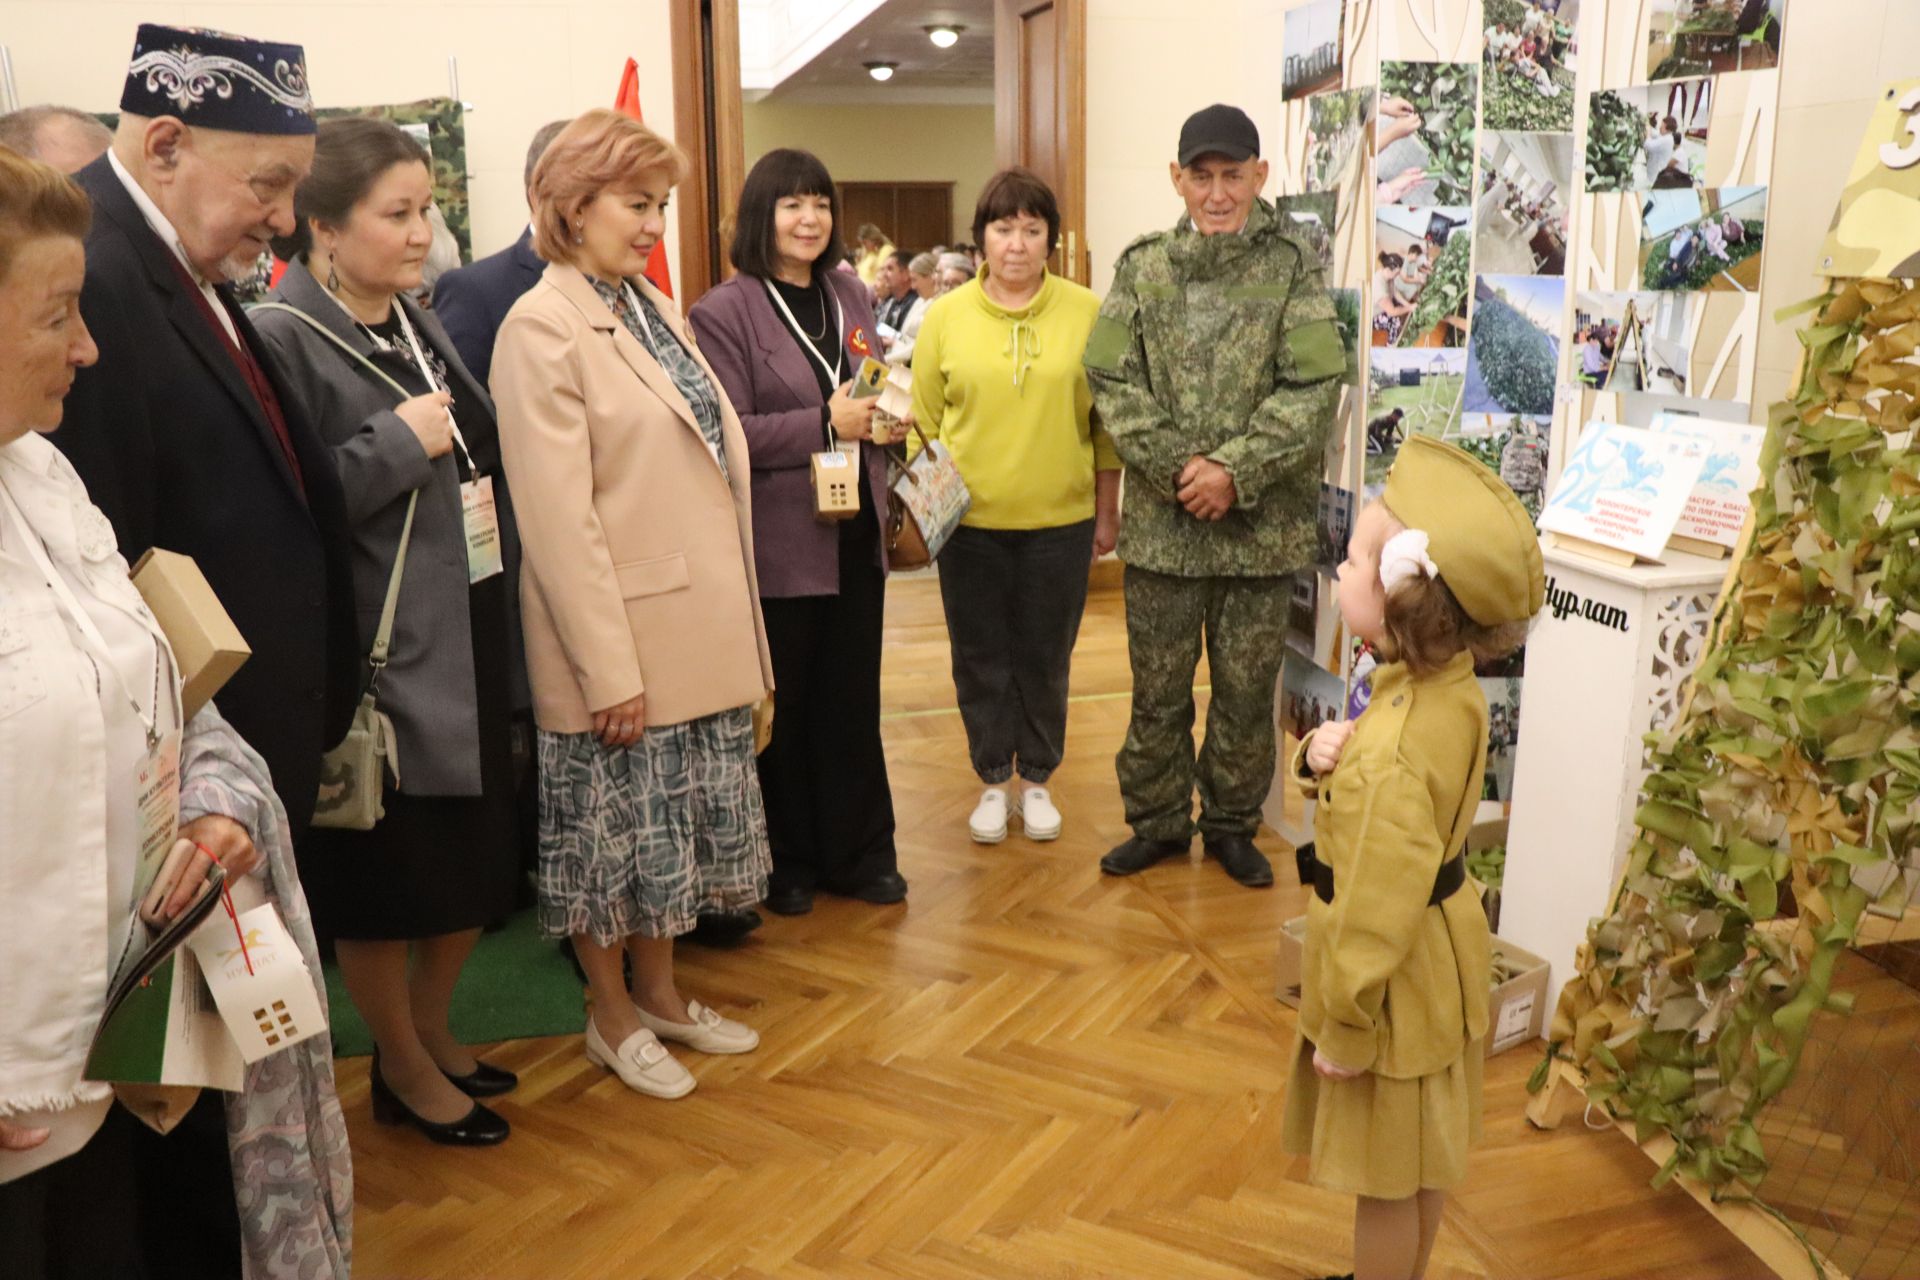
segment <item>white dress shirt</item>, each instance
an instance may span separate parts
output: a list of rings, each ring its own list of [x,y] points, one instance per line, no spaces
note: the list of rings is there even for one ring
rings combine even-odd
[[[208,302],[235,347],[240,345],[239,335],[227,308],[213,287],[189,260],[177,232],[170,221],[127,170],[111,149],[107,153],[111,167],[156,235],[182,265]]]
[[[128,940],[140,834],[134,780],[146,748],[145,726],[128,701],[129,690],[163,735],[178,734],[171,698],[172,658],[166,654],[160,706],[153,706],[158,633],[115,550],[110,526],[89,502],[70,466],[43,437],[30,434],[0,447],[0,477],[60,575],[108,645],[105,670],[63,612],[21,541],[22,533],[0,504],[0,722],[0,801],[28,805],[9,822],[14,861],[0,871],[6,894],[7,937],[0,949],[9,968],[35,977],[4,1004],[18,1024],[0,1027],[0,1099],[18,1108],[5,1118],[13,1125],[53,1130],[45,1144],[27,1151],[0,1151],[0,1184],[32,1172],[76,1152],[97,1130],[113,1101],[108,1087],[81,1078],[86,1050],[104,1007],[107,985]],[[49,760],[59,781],[49,788],[38,775]]]

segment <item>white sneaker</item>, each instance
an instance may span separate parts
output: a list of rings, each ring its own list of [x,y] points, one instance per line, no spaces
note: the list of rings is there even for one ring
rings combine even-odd
[[[1061,833],[1063,824],[1062,816],[1051,800],[1049,791],[1046,787],[1034,786],[1021,789],[1017,806],[1027,838],[1037,842],[1047,842],[1057,839]]]
[[[675,1023],[655,1016],[634,1005],[643,1026],[662,1039],[683,1043],[696,1051],[709,1054],[737,1054],[749,1052],[758,1047],[760,1039],[756,1031],[742,1023],[726,1018],[695,1000],[688,999],[688,1010],[694,1021],[687,1024]]]
[[[617,1052],[609,1049],[590,1015],[585,1032],[585,1051],[589,1061],[614,1072],[631,1090],[663,1099],[677,1099],[693,1091],[696,1085],[694,1077],[665,1050],[653,1031],[642,1028],[626,1038]]]
[[[985,789],[969,820],[969,827],[972,838],[976,843],[997,844],[1007,837],[1009,804],[1007,788],[1000,786],[990,786]]]

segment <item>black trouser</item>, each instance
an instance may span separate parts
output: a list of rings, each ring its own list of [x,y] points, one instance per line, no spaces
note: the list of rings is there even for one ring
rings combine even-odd
[[[875,560],[879,529],[872,516],[865,511],[840,531],[838,595],[761,599],[776,684],[773,738],[757,761],[771,843],[773,888],[854,890],[896,870],[895,821],[879,724],[881,646],[884,611],[884,577]]]
[[[224,1094],[207,1089],[179,1127],[163,1138],[116,1104],[87,1145],[65,1159],[0,1187],[0,1274],[15,1280],[238,1280],[242,1271],[242,1253],[224,1119]]]
[[[957,529],[940,555],[939,581],[951,645],[953,679],[974,769],[985,784],[1005,783],[1016,770],[1024,781],[1044,784],[1063,759],[1071,658],[1085,606],[1091,562],[1093,520],[1033,530]]]

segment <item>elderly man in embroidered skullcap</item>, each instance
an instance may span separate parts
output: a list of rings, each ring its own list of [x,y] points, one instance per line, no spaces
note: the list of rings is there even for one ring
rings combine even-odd
[[[228,282],[250,275],[271,237],[293,231],[293,192],[311,167],[316,126],[300,47],[148,24],[138,29],[111,151],[74,176],[94,205],[80,310],[99,347],[99,363],[78,373],[56,443],[70,457],[130,563],[154,546],[192,556],[251,648],[252,656],[219,694],[221,711],[267,764],[298,849],[314,808],[322,754],[345,734],[357,697],[358,674],[347,509],[333,460],[232,296]],[[239,1275],[237,1218],[220,1095],[209,1090],[181,1127],[164,1139],[141,1130],[133,1157],[144,1200],[161,1199],[143,1219],[165,1236],[169,1275]]]

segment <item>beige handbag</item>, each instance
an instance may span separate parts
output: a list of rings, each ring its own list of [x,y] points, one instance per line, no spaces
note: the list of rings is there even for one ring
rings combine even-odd
[[[391,771],[398,785],[397,741],[391,719],[377,708],[377,683],[388,662],[392,628],[418,497],[418,491],[411,495],[373,647],[368,657],[369,681],[345,738],[323,756],[312,826],[365,831],[371,830],[384,815],[383,792],[386,772]]]
[[[388,661],[394,617],[419,495],[418,489],[410,497],[373,645],[368,657],[369,679],[347,735],[323,756],[312,826],[364,831],[373,829],[384,815],[383,791],[388,771],[398,785],[397,738],[390,718],[377,708],[377,684]],[[282,311],[295,316],[340,348],[345,354],[387,383],[403,401],[412,397],[400,384],[310,315],[285,303],[264,303],[252,309]]]

